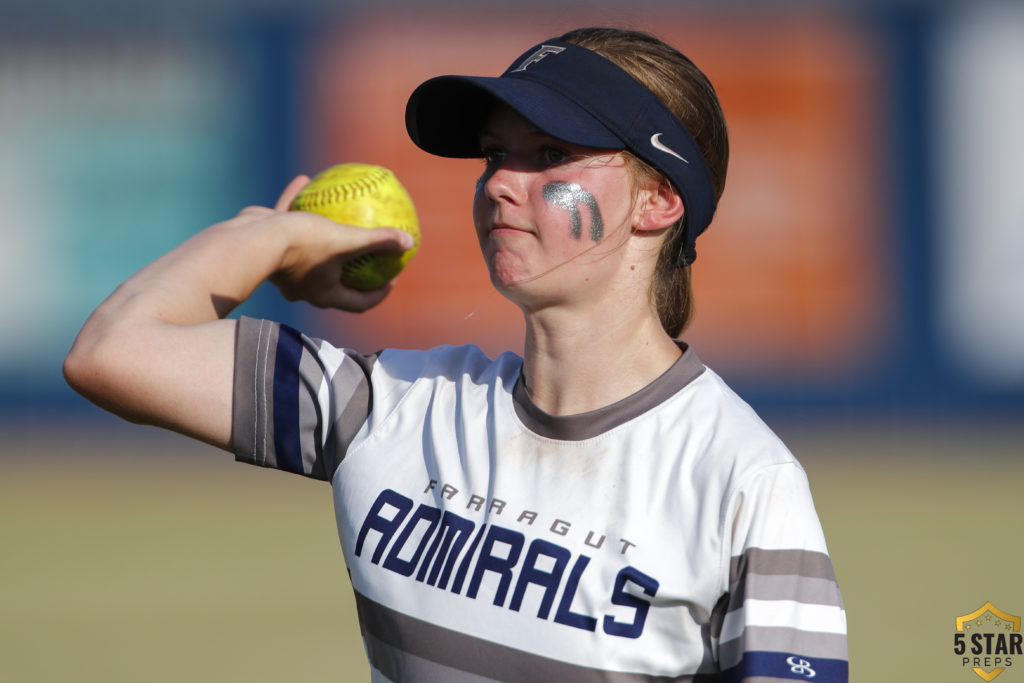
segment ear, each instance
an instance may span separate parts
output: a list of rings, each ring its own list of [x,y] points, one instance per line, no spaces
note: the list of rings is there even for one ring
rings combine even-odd
[[[684,213],[684,207],[682,199],[674,187],[665,180],[642,190],[636,216],[634,220],[634,229],[640,231],[654,231],[664,229],[678,222]]]

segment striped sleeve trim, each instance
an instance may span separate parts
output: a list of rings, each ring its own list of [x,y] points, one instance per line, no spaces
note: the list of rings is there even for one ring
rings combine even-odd
[[[748,627],[745,633],[745,637],[742,641],[737,639],[721,643],[719,647],[719,661],[721,668],[725,669],[737,666],[743,658],[744,648],[754,651],[789,652],[795,642],[801,643],[801,653],[808,657],[821,657],[829,659],[845,659],[847,655],[847,645],[845,636],[841,634],[825,633],[804,633],[791,628],[779,627],[768,628],[764,627]]]
[[[377,359],[377,354],[362,355],[334,350],[339,360],[326,370],[330,380],[321,387],[320,403],[329,405],[328,428],[321,438],[324,447],[323,462],[330,464],[324,478],[330,480],[336,468],[344,459],[348,449],[368,418],[372,406],[373,394],[369,378]]]
[[[233,393],[233,439],[235,455],[237,460],[260,466],[276,467],[276,457],[272,440],[273,392],[267,390],[273,386],[278,327],[268,322],[243,318],[238,322],[236,344],[236,362]]]
[[[300,389],[302,382],[300,366],[303,360],[303,343],[299,334],[291,328],[280,326],[278,330],[278,341],[275,357],[272,391],[273,401],[273,441],[276,454],[276,468],[298,474],[310,473],[320,449],[318,448],[306,458],[304,453],[300,420],[302,415],[302,395]],[[315,425],[319,425],[320,420],[315,420]]]
[[[511,680],[560,683],[586,683],[597,680],[613,683],[717,683],[721,680],[717,674],[665,676],[609,671],[563,662],[464,634],[397,612],[370,599],[355,591],[359,620],[371,666],[393,681],[407,680],[458,683],[484,680]]]
[[[797,598],[801,603],[842,607],[843,603],[834,581],[826,578],[812,578],[795,574],[773,575],[748,574],[746,580],[734,585],[731,603],[740,604],[749,599],[769,600]]]
[[[797,654],[774,652],[748,651],[737,666],[722,670],[722,683],[764,683],[797,680],[831,683],[848,680],[848,664],[845,660],[822,658],[813,658]]]
[[[718,658],[725,680],[807,680],[814,670],[814,681],[845,682],[847,678],[846,614],[830,560],[825,553],[802,550],[770,550],[750,548],[742,556],[732,558],[730,569],[730,593],[712,616],[712,631],[719,641]]]
[[[372,397],[369,376],[377,356],[359,356],[325,345],[287,326],[243,317],[238,324],[234,386],[233,435],[236,460],[329,481],[349,446],[369,414]]]
[[[794,575],[810,578],[820,578],[835,581],[832,564],[828,556],[823,553],[796,549],[770,550],[758,548],[749,548],[741,556],[732,558],[730,564],[730,585],[735,585],[745,574],[776,575]]]
[[[737,609],[730,611],[724,618],[720,640],[724,642],[745,636],[745,631],[753,627],[769,627],[794,628],[797,632],[812,633],[846,634],[845,612],[841,608],[833,606],[806,604],[794,601],[775,600],[771,601],[752,600],[748,599]]]

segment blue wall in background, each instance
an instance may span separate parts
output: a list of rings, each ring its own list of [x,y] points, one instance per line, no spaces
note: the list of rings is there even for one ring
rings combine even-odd
[[[0,143],[11,149],[27,130],[39,150],[58,135],[96,135],[104,112],[54,111],[51,107],[96,105],[61,78],[109,89],[119,107],[137,107],[135,129],[106,130],[106,145],[87,139],[76,151],[51,149],[0,162],[0,172],[14,174],[27,164],[38,182],[68,184],[54,201],[15,198],[16,217],[3,225],[4,243],[24,245],[25,254],[45,257],[28,269],[39,282],[9,275],[2,295],[10,304],[0,310],[0,371],[0,409],[7,416],[57,411],[75,413],[94,410],[67,388],[59,374],[62,357],[92,305],[138,267],[206,225],[229,216],[246,204],[272,204],[277,192],[295,173],[306,170],[299,124],[303,105],[300,75],[308,41],[325,13],[281,8],[253,12],[240,7],[214,14],[190,7],[174,20],[165,13],[76,26],[73,17],[47,22],[23,8],[0,31]],[[966,376],[943,361],[941,332],[936,320],[936,183],[932,105],[936,75],[930,58],[937,29],[946,20],[949,10],[902,4],[875,4],[859,13],[885,51],[886,171],[894,186],[890,195],[892,272],[898,274],[898,290],[893,292],[898,326],[877,363],[857,386],[738,382],[738,390],[758,408],[811,415],[851,410],[906,411],[938,416],[1017,414],[1024,408],[1024,383],[997,387]],[[241,311],[300,324],[304,309],[288,305],[266,285]],[[37,209],[40,223],[56,233],[31,245],[19,236],[37,229],[30,224]],[[49,270],[53,263],[69,263],[86,283],[69,281]],[[54,125],[34,127],[20,117],[41,115]],[[195,107],[175,109],[176,94],[195,99]],[[142,85],[150,103],[134,101],[132,89]],[[13,302],[28,298],[37,313],[29,314]],[[127,115],[108,123],[121,127],[134,119]],[[154,74],[167,79],[163,87],[152,84]],[[331,15],[333,21],[343,20],[344,7]],[[83,287],[65,298],[59,293]]]

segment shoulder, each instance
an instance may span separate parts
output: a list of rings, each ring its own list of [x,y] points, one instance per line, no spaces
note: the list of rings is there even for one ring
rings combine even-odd
[[[505,375],[517,375],[523,361],[516,355],[507,351],[493,360],[475,345],[450,346],[444,345],[425,350],[405,349],[386,349],[365,353],[337,345],[329,341],[306,334],[280,323],[244,317],[239,320],[237,347],[243,356],[257,358],[263,357],[273,363],[275,357],[288,357],[296,365],[303,363],[303,357],[312,360],[328,372],[347,361],[354,361],[367,376],[380,381],[396,383],[412,383],[420,379],[485,381],[490,377]]]
[[[517,375],[522,364],[522,359],[511,352],[506,352],[493,359],[488,356],[476,345],[465,345],[459,346],[443,345],[426,350],[386,349],[377,354],[378,371],[398,380],[413,381],[423,378],[441,381],[456,382],[468,381],[486,383],[495,377]]]
[[[815,509],[806,472],[797,458],[777,434],[716,374],[710,370],[701,377],[705,422],[700,427],[703,448],[696,458],[695,470],[721,495],[719,513],[722,534],[734,537],[725,549],[737,556],[751,547],[808,551],[825,555],[827,551]]]
[[[693,440],[702,445],[707,457],[713,459],[716,464],[744,471],[786,464],[798,465],[794,456],[778,436],[748,403],[742,398],[713,369],[707,369],[678,396],[683,413],[689,416],[687,428]]]
[[[807,476],[800,462],[790,449],[749,404],[745,401],[715,372],[708,369],[675,398],[678,402],[680,458],[690,466],[684,468],[696,486],[707,496],[708,512],[718,520],[722,534],[731,528],[741,511],[752,512],[767,506],[780,511],[795,506],[804,509],[809,498]]]
[[[440,398],[450,398],[458,394],[488,395],[495,391],[510,394],[520,372],[522,361],[516,354],[504,353],[493,359],[475,345],[452,346],[445,345],[424,350],[386,349],[374,355],[374,361],[369,376],[373,389],[375,408],[386,412],[392,409],[407,396],[414,395],[418,397],[417,402],[433,403]]]

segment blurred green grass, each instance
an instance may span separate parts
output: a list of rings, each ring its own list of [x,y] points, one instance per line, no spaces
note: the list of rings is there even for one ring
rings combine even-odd
[[[1021,493],[1024,489],[1024,425],[927,423],[898,426],[868,423],[838,427],[817,426],[780,430],[807,470],[847,609],[852,682],[978,682],[982,680],[951,651],[956,617],[972,612],[988,601],[1013,614],[1024,615],[1024,537],[1020,530]],[[1024,661],[1019,661],[996,679],[1002,683],[1024,680]]]
[[[0,432],[0,548],[0,681],[365,681],[369,679],[347,576],[336,535],[328,485],[233,463],[230,455],[154,430],[121,425],[108,432],[28,427]],[[1011,614],[1024,614],[1024,538],[1020,532],[1020,496],[1024,482],[1024,429],[1003,426],[960,427],[926,425],[903,429],[813,423],[785,425],[778,430],[806,467],[846,602],[850,632],[852,681],[979,681],[950,651],[955,618],[990,601]],[[1005,671],[998,681],[1024,680],[1024,661]]]
[[[0,589],[0,679],[4,681],[364,681],[369,679],[348,579],[335,528],[329,485],[234,463],[229,454],[156,431],[127,428],[112,434],[87,434],[60,440],[54,449],[33,444],[31,438],[6,436],[0,467],[0,541],[4,557]]]

